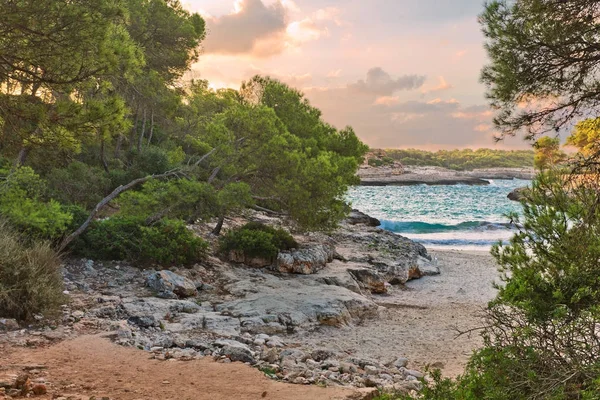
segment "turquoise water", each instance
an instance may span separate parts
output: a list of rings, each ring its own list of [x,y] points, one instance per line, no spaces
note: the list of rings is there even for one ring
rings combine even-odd
[[[512,236],[515,228],[509,224],[506,214],[510,212],[520,212],[520,204],[506,199],[507,194],[515,188],[528,185],[530,181],[520,180],[492,180],[490,185],[482,186],[457,185],[449,186],[440,186],[432,185],[371,187],[359,186],[352,188],[347,197],[355,208],[381,220],[383,228],[410,238],[432,248],[486,249],[499,240],[506,240]]]

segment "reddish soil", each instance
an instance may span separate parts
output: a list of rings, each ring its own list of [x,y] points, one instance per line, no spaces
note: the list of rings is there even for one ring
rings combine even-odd
[[[108,398],[112,400],[170,399],[183,400],[219,400],[266,399],[297,400],[344,399],[353,398],[356,392],[341,388],[324,388],[286,384],[271,380],[258,370],[239,363],[216,363],[209,359],[185,362],[181,361],[161,361],[150,358],[149,353],[116,345],[98,335],[86,335],[44,348],[0,347],[0,375],[20,372],[23,366],[42,365],[32,378],[43,377],[48,383],[48,394],[36,399],[50,399],[62,396],[72,399]]]

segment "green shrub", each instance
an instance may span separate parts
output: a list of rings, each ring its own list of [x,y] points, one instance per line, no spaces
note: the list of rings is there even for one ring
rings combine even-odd
[[[70,163],[66,168],[60,169],[53,169],[47,177],[48,181],[49,190],[51,197],[64,204],[76,204],[82,206],[87,209],[91,209],[103,198],[110,192],[111,186],[111,180],[107,173],[101,168],[88,165],[78,161]]]
[[[282,229],[278,229],[256,222],[251,222],[238,229],[231,230],[224,235],[220,241],[220,253],[226,253],[233,251],[241,251],[246,257],[258,257],[268,259],[274,259],[280,250],[287,250],[298,247],[297,243],[291,235],[286,231]]]
[[[182,220],[162,220],[151,226],[145,226],[143,219],[127,217],[114,217],[109,219],[94,222],[87,232],[82,235],[73,246],[74,253],[88,258],[106,260],[127,260],[138,264],[187,265],[198,261],[204,256],[207,249],[207,243],[187,229]]]
[[[6,222],[0,221],[0,317],[13,318],[21,320],[30,320],[35,314],[52,313],[64,302],[62,276],[60,270],[60,258],[47,242],[32,242],[24,239],[10,226]]]
[[[56,200],[45,201],[46,189],[46,184],[31,168],[21,167],[10,172],[5,181],[0,184],[0,214],[9,221],[12,226],[30,237],[55,240],[61,237],[68,229],[73,219],[72,215],[64,210]]]

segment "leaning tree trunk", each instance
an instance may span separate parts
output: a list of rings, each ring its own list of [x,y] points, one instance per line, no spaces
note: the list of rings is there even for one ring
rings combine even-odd
[[[216,226],[215,227],[211,233],[217,236],[221,234],[220,233],[222,229],[225,217],[224,216],[220,216]]]
[[[127,184],[118,187],[114,191],[99,202],[83,224],[79,228],[64,239],[61,243],[58,249],[59,251],[63,251],[69,244],[87,230],[88,227],[100,211],[109,203],[116,198],[122,193],[131,189],[138,185],[143,183],[151,179],[160,179],[178,175],[181,171],[177,170],[173,170],[162,174],[152,175],[134,180]]]

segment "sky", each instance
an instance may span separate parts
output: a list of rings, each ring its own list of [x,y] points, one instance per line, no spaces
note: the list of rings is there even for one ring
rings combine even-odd
[[[193,65],[191,77],[208,80],[213,88],[239,88],[241,82],[257,74],[271,76],[301,90],[313,105],[322,110],[324,120],[338,128],[350,125],[364,142],[374,148],[419,148],[431,150],[462,148],[498,148],[505,149],[528,148],[521,138],[509,138],[498,144],[494,142],[493,112],[487,105],[484,85],[479,82],[480,70],[487,63],[483,37],[476,17],[483,11],[483,0],[183,0],[184,6],[191,11],[198,12],[206,19],[208,32],[199,61]]]

